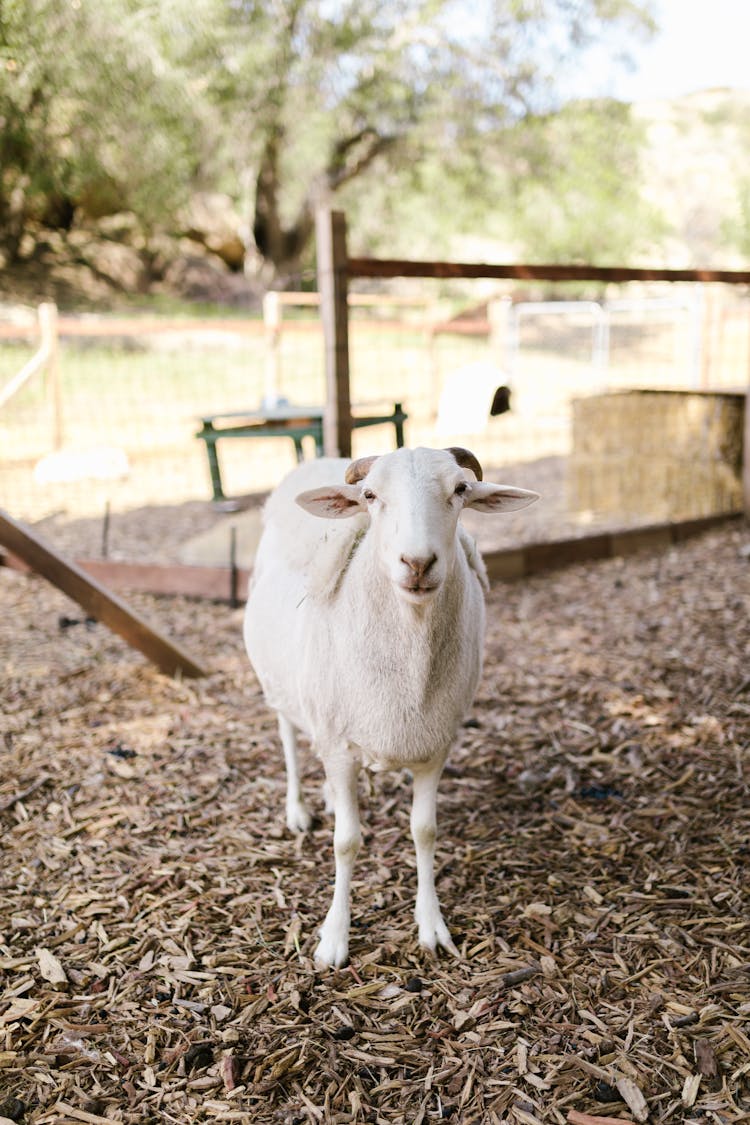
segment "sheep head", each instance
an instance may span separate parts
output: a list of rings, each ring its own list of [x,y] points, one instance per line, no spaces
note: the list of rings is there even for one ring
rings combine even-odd
[[[449,450],[417,449],[400,449],[388,454],[356,460],[347,467],[344,484],[304,492],[296,498],[298,504],[313,515],[328,518],[345,518],[367,511],[378,565],[391,581],[400,597],[414,606],[431,602],[454,566],[458,541],[457,524],[460,513],[466,506],[489,514],[519,509],[538,499],[538,493],[483,482],[481,466],[475,456],[467,450],[455,447]]]

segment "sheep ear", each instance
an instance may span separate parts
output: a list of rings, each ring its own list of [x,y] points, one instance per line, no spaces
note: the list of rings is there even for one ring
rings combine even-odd
[[[498,485],[485,482],[472,483],[468,491],[467,489],[465,506],[482,512],[489,513],[507,512],[521,509],[541,498],[537,492],[508,486]]]
[[[360,489],[354,486],[345,485],[320,488],[303,492],[295,498],[297,504],[309,513],[322,518],[347,518],[355,515],[363,510]]]

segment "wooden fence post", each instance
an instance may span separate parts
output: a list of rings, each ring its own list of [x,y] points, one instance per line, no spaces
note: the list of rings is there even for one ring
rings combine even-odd
[[[712,378],[718,370],[720,333],[720,296],[715,285],[707,284],[704,288],[701,339],[702,347],[700,377],[700,387],[707,390],[712,384]]]
[[[262,305],[263,317],[266,334],[266,364],[264,394],[264,405],[271,407],[277,405],[280,393],[281,379],[281,307],[278,291],[270,290],[264,295]]]
[[[326,402],[324,421],[324,451],[327,456],[350,457],[352,432],[349,365],[347,284],[348,260],[346,241],[346,219],[344,213],[321,209],[316,214],[317,267],[325,350]]]
[[[46,382],[47,394],[52,413],[52,446],[54,451],[61,450],[63,443],[62,400],[59,361],[58,330],[58,312],[56,304],[52,302],[44,302],[38,308],[42,350],[45,352]]]

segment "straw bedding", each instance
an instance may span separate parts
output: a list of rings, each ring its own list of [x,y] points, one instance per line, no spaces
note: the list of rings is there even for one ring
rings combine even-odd
[[[0,1118],[27,1123],[92,1122],[462,1123],[735,1122],[750,1116],[750,801],[750,564],[747,528],[732,527],[661,554],[587,565],[492,590],[485,677],[440,786],[437,886],[462,959],[432,958],[417,947],[411,914],[416,880],[408,829],[409,785],[402,774],[362,779],[364,846],[356,867],[350,967],[318,973],[309,958],[332,890],[331,825],[316,798],[318,820],[308,838],[293,838],[283,826],[283,769],[274,726],[241,650],[238,612],[219,605],[134,598],[140,610],[161,621],[215,671],[205,681],[177,682],[162,676],[41,581],[0,570],[0,641],[3,687],[0,787]],[[304,770],[307,787],[316,786],[320,771],[310,754]]]

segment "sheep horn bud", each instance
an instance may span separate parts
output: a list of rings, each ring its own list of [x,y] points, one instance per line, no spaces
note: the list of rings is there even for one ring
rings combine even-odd
[[[475,475],[478,481],[483,480],[483,474],[481,465],[473,453],[461,447],[449,447],[445,451],[451,454],[454,458],[459,466],[470,469]]]
[[[354,484],[363,479],[369,471],[372,465],[377,459],[377,455],[354,460],[346,469],[345,478],[346,483],[350,484]]]

